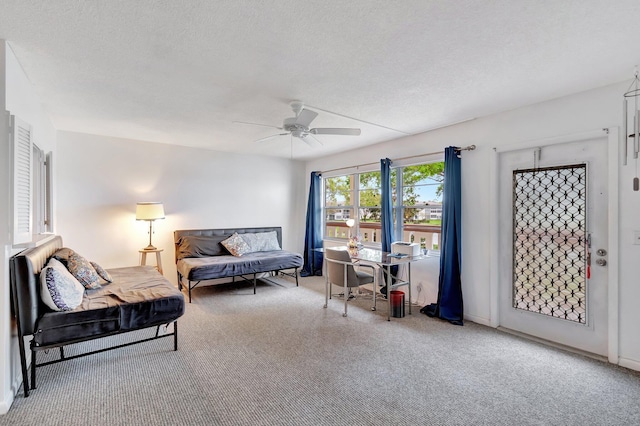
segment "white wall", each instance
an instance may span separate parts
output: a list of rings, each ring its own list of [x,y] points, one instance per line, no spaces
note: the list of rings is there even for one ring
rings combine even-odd
[[[377,145],[308,162],[306,171],[331,169],[373,162],[385,157],[396,158],[439,151],[450,145],[463,146],[476,144],[477,150],[462,153],[463,241],[463,290],[466,318],[484,324],[491,324],[491,290],[490,286],[491,268],[491,203],[494,189],[490,182],[493,148],[622,125],[622,95],[629,83],[621,83],[471,121],[457,125],[384,143]],[[637,305],[640,300],[640,286],[636,283],[640,272],[640,246],[632,245],[633,230],[640,230],[640,193],[631,191],[635,165],[631,164],[620,170],[619,218],[620,260],[619,283],[620,299],[619,310],[619,343],[620,364],[640,371],[640,340],[637,336],[637,326],[640,322],[640,310]],[[416,280],[427,279],[412,271]]]
[[[8,410],[21,380],[18,346],[14,324],[10,315],[8,264],[9,257],[19,250],[12,248],[9,236],[11,212],[10,190],[11,182],[10,175],[11,165],[8,135],[0,124],[0,171],[0,196],[3,201],[0,214],[0,243],[2,250],[0,257],[0,367],[0,415]],[[56,150],[56,132],[21,67],[10,48],[5,42],[0,40],[0,112],[8,111],[30,124],[34,141],[39,147],[47,152]],[[55,189],[52,193],[55,219]]]
[[[304,244],[304,211],[307,195],[304,186],[304,163],[283,159],[241,155],[141,141],[66,132],[60,132],[58,136],[57,176],[58,188],[58,233],[63,236],[64,244],[107,268],[139,264],[139,250],[148,245],[148,222],[135,221],[136,201],[160,201],[164,203],[166,219],[154,222],[153,246],[164,249],[162,256],[165,276],[176,284],[176,272],[174,260],[173,230],[181,229],[217,228],[259,226],[283,226],[283,248],[301,252]],[[147,261],[154,265],[155,258]]]

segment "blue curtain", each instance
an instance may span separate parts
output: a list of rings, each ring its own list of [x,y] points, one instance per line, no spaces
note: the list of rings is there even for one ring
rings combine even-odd
[[[391,252],[391,245],[394,240],[394,228],[393,205],[391,181],[391,160],[387,158],[380,160],[381,166],[381,246],[383,252]],[[397,275],[398,266],[394,266],[390,269],[393,276]],[[381,292],[386,295],[386,287],[382,287]],[[385,280],[389,278],[384,274]]]
[[[387,158],[380,160],[381,166],[381,237],[382,251],[388,252],[391,251],[391,245],[393,241],[393,227],[394,223],[393,214],[393,206],[390,170],[391,160]]]
[[[420,311],[431,317],[436,317],[446,320],[455,325],[463,325],[463,300],[460,275],[461,255],[461,161],[458,155],[456,147],[447,147],[445,151],[443,210],[441,230],[441,250],[439,284],[438,299],[436,304],[431,304],[422,308]]]
[[[306,224],[304,254],[303,252],[304,265],[301,271],[300,275],[304,277],[316,275],[322,276],[323,253],[315,250],[323,247],[322,237],[322,217],[321,194],[321,173],[312,171],[310,179],[310,186],[307,211]]]

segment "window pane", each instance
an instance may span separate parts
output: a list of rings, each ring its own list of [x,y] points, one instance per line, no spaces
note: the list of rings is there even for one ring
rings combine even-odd
[[[374,172],[360,173],[359,176],[360,189],[380,189],[381,185],[381,174],[378,170],[378,172]]]
[[[444,176],[444,162],[439,162],[406,167],[402,169],[402,181],[403,227],[402,240],[419,243],[422,249],[439,249],[440,229],[442,214],[442,196]]]
[[[381,208],[362,208],[362,206],[359,210],[360,216],[360,223],[380,223],[381,219]]]
[[[353,199],[352,176],[338,176],[340,177],[325,178],[325,206],[350,206]]]
[[[403,205],[408,206],[417,206],[432,202],[441,202],[444,177],[444,162],[440,162],[421,165],[411,166],[403,168]]]
[[[352,209],[330,208],[326,209],[326,216],[325,218],[327,222],[334,221],[346,221],[346,220],[354,217]]]
[[[346,219],[355,219],[355,211],[352,205],[354,199],[353,194],[353,175],[344,175],[325,179],[325,220],[326,224],[325,231],[325,237],[330,238],[348,238],[349,233],[349,229],[346,224]]]

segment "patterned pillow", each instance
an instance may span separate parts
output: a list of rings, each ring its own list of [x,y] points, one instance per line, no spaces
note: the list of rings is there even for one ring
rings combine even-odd
[[[53,257],[59,261],[66,267],[68,262],[69,258],[74,252],[72,249],[68,248],[64,248],[58,249],[53,255]]]
[[[80,283],[67,269],[63,264],[53,257],[42,270],[40,275],[41,285],[41,298],[44,303],[54,311],[65,311],[72,310],[79,306],[82,302],[85,288]]]
[[[250,252],[270,251],[277,250],[281,250],[281,249],[278,243],[276,230],[271,232],[253,233],[246,233],[241,235],[242,238],[247,244],[250,248]]]
[[[250,249],[246,242],[236,233],[235,233],[230,237],[220,243],[234,256],[238,257],[250,252]]]
[[[96,289],[101,287],[100,278],[95,269],[87,259],[75,252],[70,255],[67,265],[69,272],[87,289]]]
[[[108,283],[114,282],[110,274],[103,268],[98,264],[92,261],[90,261],[91,266],[93,266],[93,267],[100,278],[101,278]]]

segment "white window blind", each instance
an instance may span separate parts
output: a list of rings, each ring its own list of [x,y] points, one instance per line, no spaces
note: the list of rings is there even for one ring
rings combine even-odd
[[[11,116],[11,141],[13,157],[12,169],[13,175],[13,190],[12,194],[13,198],[13,245],[30,242],[32,239],[32,199],[31,195],[32,187],[32,176],[31,174],[33,145],[32,138],[32,130],[31,126],[15,116]]]

